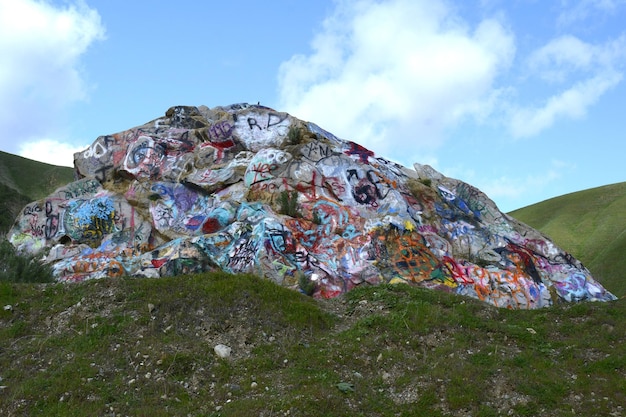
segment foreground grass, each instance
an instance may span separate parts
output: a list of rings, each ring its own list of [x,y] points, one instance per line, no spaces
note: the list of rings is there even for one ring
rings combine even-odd
[[[249,275],[204,274],[174,278],[104,280],[75,285],[0,283],[0,327],[0,415],[43,415],[66,416],[102,415],[311,416],[492,416],[503,415],[536,416],[623,415],[626,402],[626,301],[564,305],[537,311],[502,311],[465,298],[401,285],[358,289],[332,301],[318,301]],[[219,359],[212,348],[219,343],[232,347],[232,357]]]

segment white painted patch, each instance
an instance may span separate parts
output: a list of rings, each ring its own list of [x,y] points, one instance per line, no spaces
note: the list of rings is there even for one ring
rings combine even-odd
[[[251,112],[240,114],[235,125],[235,132],[240,141],[249,151],[256,152],[269,147],[280,147],[287,136],[291,123],[290,118],[287,113],[268,111],[263,112],[257,111],[251,111]]]

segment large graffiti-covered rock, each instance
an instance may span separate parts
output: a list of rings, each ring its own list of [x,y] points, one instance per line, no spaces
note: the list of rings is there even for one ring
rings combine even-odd
[[[25,207],[9,234],[11,242],[21,251],[44,256],[60,282],[119,276],[158,277],[215,270],[253,273],[317,297],[335,297],[357,286],[385,283],[406,283],[470,296],[499,307],[536,308],[550,305],[556,301],[609,300],[616,298],[596,282],[585,267],[538,232],[499,211],[495,204],[474,186],[446,177],[425,164],[407,168],[377,155],[357,143],[338,138],[314,124],[260,105],[239,104],[223,107],[173,107],[155,121],[115,134],[98,137],[89,148],[74,155],[78,180]]]

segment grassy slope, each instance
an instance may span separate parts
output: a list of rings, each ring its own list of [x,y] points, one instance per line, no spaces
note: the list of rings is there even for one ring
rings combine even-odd
[[[558,245],[582,261],[599,281],[619,297],[626,296],[626,224],[626,182],[623,182],[569,194],[555,198],[511,212],[510,215],[547,235]]]
[[[30,202],[43,198],[59,187],[73,181],[74,175],[72,168],[50,165],[0,151],[0,214],[0,236],[8,231],[22,208]]]
[[[32,201],[40,199],[46,196],[59,187],[73,181],[74,177],[74,172],[73,168],[57,166],[39,162],[11,154],[0,151],[0,183],[12,188],[22,195],[29,197]]]
[[[12,226],[15,219],[26,204],[27,204],[33,200],[28,197],[23,195],[14,189],[0,182],[0,213],[3,213],[0,216],[0,236],[7,232]]]
[[[356,289],[340,299],[320,302],[255,277],[206,274],[179,278],[102,280],[82,284],[37,286],[0,283],[0,305],[13,307],[0,310],[0,415],[43,415],[66,416],[98,415],[313,416],[538,416],[625,415],[626,395],[626,298],[610,303],[583,303],[533,311],[500,310],[459,296],[400,285]],[[230,359],[218,359],[212,349],[218,342],[233,347]]]

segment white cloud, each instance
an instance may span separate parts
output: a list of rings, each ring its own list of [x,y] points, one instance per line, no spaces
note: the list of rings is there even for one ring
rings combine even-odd
[[[599,100],[601,95],[621,81],[623,75],[613,70],[575,84],[566,90],[547,99],[543,106],[534,108],[533,107],[519,108],[512,112],[509,127],[512,135],[519,138],[532,136],[550,127],[560,118],[578,119],[585,116],[589,107]]]
[[[0,0],[0,55],[3,61],[0,72],[0,146],[13,153],[19,144],[57,135],[62,127],[64,112],[70,104],[86,99],[88,87],[81,72],[80,57],[93,42],[104,38],[104,30],[97,12],[80,1],[64,6],[56,6],[47,1],[25,0]]]
[[[592,64],[595,53],[592,45],[586,43],[575,37],[570,35],[566,35],[552,40],[542,47],[534,51],[530,56],[528,60],[529,71],[538,73],[538,76],[547,81],[554,81],[561,82],[565,80],[567,76],[571,71],[587,69]]]
[[[614,14],[618,8],[626,5],[626,0],[573,0],[568,1],[562,1],[563,10],[556,21],[561,26],[571,26],[586,21],[593,16],[606,16]]]
[[[19,145],[18,153],[23,157],[55,165],[73,167],[73,153],[85,150],[88,146],[78,146],[52,139],[43,139],[35,141],[26,142]]]
[[[511,64],[515,52],[513,36],[498,20],[485,19],[472,28],[441,1],[398,0],[379,2],[365,1],[340,1],[334,14],[327,18],[320,33],[313,38],[311,55],[297,55],[281,65],[279,79],[281,106],[297,117],[315,122],[338,136],[353,140],[406,164],[413,162],[404,160],[405,149],[429,148],[440,144],[445,130],[467,116],[482,116],[491,112],[493,97],[498,91],[493,87],[497,76]]]
[[[392,0],[381,2],[370,0],[339,0],[335,11],[326,20],[311,44],[312,52],[307,55],[297,55],[282,64],[279,73],[280,105],[295,116],[313,121],[339,136],[359,142],[375,151],[407,165],[413,162],[406,158],[436,150],[451,130],[468,120],[481,124],[497,125],[514,138],[534,136],[561,121],[582,118],[603,95],[621,82],[626,54],[626,34],[604,42],[592,43],[570,34],[546,40],[527,55],[516,57],[515,37],[500,20],[487,18],[471,24],[458,15],[448,2],[433,0]],[[577,11],[577,19],[583,19],[593,12],[611,14],[626,1],[589,1],[563,5],[565,10]]]
[[[623,78],[624,57],[626,59],[626,36],[622,35],[618,38],[599,45],[587,43],[573,36],[565,36],[553,39],[529,55],[527,66],[530,76],[534,75],[551,85],[564,85],[560,90],[550,93],[550,88],[546,88],[545,98],[536,106],[523,106],[510,103],[508,113],[510,133],[516,138],[533,136],[550,127],[561,119],[578,119],[585,116],[589,108],[599,100],[602,95],[619,84]]]
[[[445,174],[453,177],[460,178],[464,181],[472,184],[477,187],[498,204],[500,209],[506,212],[513,210],[528,201],[528,196],[532,196],[531,201],[535,200],[544,194],[546,190],[563,179],[569,173],[577,169],[574,163],[553,159],[550,163],[533,173],[529,172],[524,175],[514,176],[503,175],[497,176],[487,176],[475,170],[459,166],[455,166],[448,169]]]

